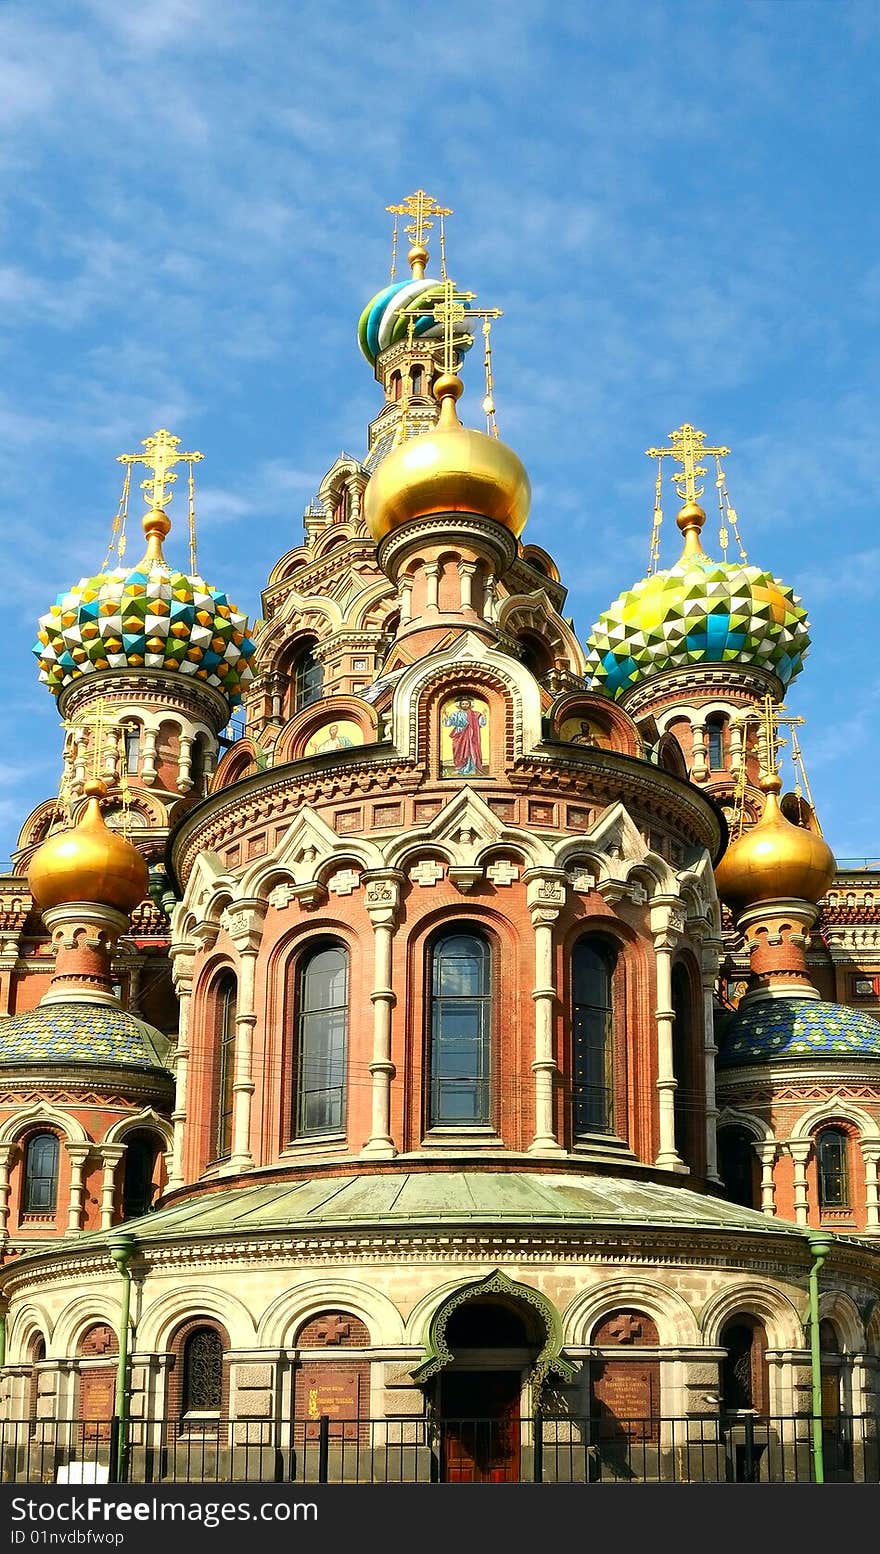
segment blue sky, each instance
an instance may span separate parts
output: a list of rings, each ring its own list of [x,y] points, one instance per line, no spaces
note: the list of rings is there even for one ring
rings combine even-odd
[[[5,539],[6,684],[0,753],[0,857],[10,854],[25,814],[58,785],[60,741],[55,703],[35,679],[34,622],[60,589],[101,564],[120,487],[115,457],[164,424],[206,455],[199,469],[199,569],[253,615],[272,562],[302,536],[301,509],[341,448],[360,454],[380,394],[354,340],[361,306],[387,280],[391,225],[383,207],[422,185],[455,211],[448,228],[449,273],[505,313],[494,333],[498,427],[530,469],[535,497],[527,536],[555,554],[570,590],[567,608],[584,638],[601,608],[647,567],[654,470],[642,451],[687,419],[733,449],[726,471],[750,558],[793,584],[810,610],[814,647],[787,704],[807,720],[801,738],[823,826],[838,856],[879,855],[880,680],[876,605],[880,254],[877,190],[880,9],[874,0],[664,0],[420,4],[284,0],[155,0],[137,7],[106,0],[9,0],[0,9],[0,342],[0,461]],[[464,417],[481,426],[478,363],[472,364]],[[663,562],[675,559],[673,492],[667,487]],[[170,554],[186,559],[183,501],[178,498]]]

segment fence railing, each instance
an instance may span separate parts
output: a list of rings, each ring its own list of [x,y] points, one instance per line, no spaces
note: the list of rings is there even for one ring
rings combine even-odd
[[[324,1417],[283,1421],[226,1420],[196,1415],[179,1420],[133,1419],[120,1431],[116,1420],[23,1419],[0,1421],[0,1479],[7,1483],[90,1483],[126,1481],[142,1484],[236,1482],[389,1483],[483,1482],[602,1483],[643,1482],[811,1482],[815,1476],[813,1421],[809,1416],[767,1416],[745,1412],[686,1418],[657,1417],[634,1419],[547,1415],[485,1419],[343,1419]],[[880,1482],[880,1421],[873,1416],[836,1415],[821,1422],[826,1482]]]

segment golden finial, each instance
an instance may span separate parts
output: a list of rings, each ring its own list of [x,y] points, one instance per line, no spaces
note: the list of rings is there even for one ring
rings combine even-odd
[[[419,189],[398,204],[386,206],[386,210],[395,216],[394,243],[391,278],[394,279],[396,250],[397,218],[404,215],[410,218],[404,229],[411,240],[411,247],[408,256],[414,278],[419,280],[424,277],[428,256],[426,245],[427,235],[434,225],[432,217],[440,217],[442,234],[444,217],[453,213],[451,208],[442,207],[424,189]],[[445,280],[445,259],[443,276]]]
[[[180,438],[161,428],[152,436],[142,441],[144,452],[139,454],[122,454],[116,460],[129,468],[136,464],[143,464],[152,470],[152,474],[140,483],[148,509],[142,520],[148,543],[146,560],[162,559],[161,542],[172,526],[164,510],[173,498],[170,487],[177,481],[174,465],[186,461],[190,466],[204,457],[197,451],[179,452]]]

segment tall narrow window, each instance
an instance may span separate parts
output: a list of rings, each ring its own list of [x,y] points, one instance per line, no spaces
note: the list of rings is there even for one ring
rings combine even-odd
[[[850,1204],[848,1157],[848,1136],[839,1128],[828,1128],[819,1133],[816,1144],[819,1202],[821,1208],[848,1208]]]
[[[139,1217],[147,1212],[152,1204],[155,1188],[153,1177],[157,1151],[155,1141],[148,1136],[135,1134],[127,1138],[123,1184],[123,1218],[127,1220]]]
[[[297,1084],[295,1115],[295,1132],[298,1137],[313,1133],[342,1131],[345,1120],[345,1090],[348,1023],[348,952],[340,945],[327,945],[311,953],[301,964],[298,989]]]
[[[709,719],[706,724],[707,740],[708,764],[711,770],[720,770],[724,768],[724,727],[723,720],[717,719]]]
[[[612,1059],[614,949],[601,940],[586,938],[576,942],[572,956],[573,1121],[574,1136],[610,1131],[613,1126],[613,1092]]]
[[[24,1213],[52,1213],[56,1207],[58,1180],[58,1138],[51,1133],[34,1134],[28,1142],[26,1149],[23,1202]]]
[[[314,655],[313,649],[314,643],[304,648],[295,662],[293,682],[293,713],[298,712],[321,698],[323,693],[324,668]]]
[[[193,1413],[219,1412],[222,1406],[223,1348],[221,1337],[212,1327],[195,1328],[186,1338],[183,1351],[183,1387],[182,1406],[184,1414]]]
[[[728,1199],[732,1202],[747,1207],[755,1207],[755,1173],[756,1159],[753,1136],[747,1129],[739,1126],[724,1127],[718,1134],[719,1170]]]
[[[231,1153],[234,1109],[234,1081],[237,1001],[237,983],[234,976],[226,975],[222,979],[217,990],[216,1083],[215,1156],[223,1159]]]
[[[491,955],[487,942],[475,934],[453,933],[436,942],[431,955],[430,1080],[429,1125],[485,1126],[490,1120],[491,1007]]]
[[[140,726],[136,723],[131,723],[125,726],[124,737],[124,745],[126,770],[128,774],[137,774],[140,751]]]

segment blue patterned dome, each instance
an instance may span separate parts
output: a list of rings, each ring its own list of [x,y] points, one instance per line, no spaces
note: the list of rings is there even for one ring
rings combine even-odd
[[[847,1057],[880,1057],[880,1022],[868,1013],[835,1003],[794,997],[758,1000],[733,1015],[720,1035],[718,1067],[728,1067],[768,1061],[776,1058]]]
[[[87,1064],[91,1067],[115,1066],[164,1070],[168,1068],[170,1040],[155,1028],[119,1008],[75,1002],[45,1004],[4,1020],[0,1026],[0,1068],[36,1063],[67,1064]]]

